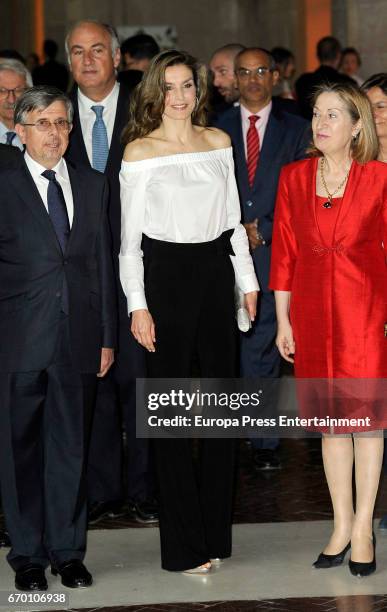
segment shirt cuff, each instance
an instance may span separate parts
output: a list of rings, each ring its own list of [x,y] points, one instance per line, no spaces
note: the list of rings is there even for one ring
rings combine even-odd
[[[244,294],[260,290],[258,282],[255,274],[249,274],[242,277],[238,275],[236,277],[236,283],[239,288]]]
[[[128,314],[130,315],[133,311],[143,309],[148,309],[146,299],[144,294],[139,292],[135,292],[137,293],[132,293],[127,297],[128,309]]]

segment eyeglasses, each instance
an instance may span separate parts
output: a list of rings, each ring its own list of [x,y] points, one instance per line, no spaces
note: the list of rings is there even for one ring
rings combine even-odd
[[[273,70],[269,68],[264,66],[261,66],[253,70],[245,68],[240,68],[236,70],[236,74],[242,79],[246,80],[252,77],[253,75],[263,79],[268,72],[273,72]]]
[[[23,123],[22,126],[35,126],[38,131],[45,132],[49,131],[53,124],[58,130],[63,131],[69,131],[71,124],[67,120],[63,119],[57,119],[52,122],[46,119],[40,119],[33,123]]]
[[[18,87],[16,88],[11,89],[5,88],[0,88],[0,99],[4,99],[8,97],[12,93],[16,99],[17,98],[21,96],[26,90],[26,88],[24,87]]]

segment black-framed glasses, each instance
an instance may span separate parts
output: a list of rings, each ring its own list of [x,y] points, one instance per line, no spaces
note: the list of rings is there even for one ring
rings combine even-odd
[[[38,131],[45,132],[49,131],[53,124],[58,130],[63,131],[69,131],[71,125],[70,122],[65,119],[57,119],[52,122],[47,119],[40,119],[33,123],[23,123],[22,126],[35,126]]]
[[[4,99],[8,97],[11,94],[13,94],[15,98],[19,97],[26,91],[26,87],[18,87],[11,89],[10,89],[2,87],[0,89],[0,99]]]
[[[269,72],[273,72],[273,70],[265,66],[259,66],[259,67],[253,70],[245,68],[239,68],[236,70],[236,74],[242,79],[246,79],[246,80],[252,77],[252,76],[256,76],[259,78],[264,78],[267,73]]]

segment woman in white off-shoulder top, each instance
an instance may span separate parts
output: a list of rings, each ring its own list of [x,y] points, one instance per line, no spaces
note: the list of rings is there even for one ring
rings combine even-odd
[[[206,69],[185,53],[170,49],[155,57],[132,99],[128,126],[124,135],[127,143],[120,175],[122,214],[120,277],[131,317],[131,330],[138,342],[148,350],[148,375],[153,378],[190,378],[194,359],[203,378],[223,378],[235,376],[236,363],[234,297],[235,281],[243,293],[251,319],[255,317],[258,285],[249,251],[246,233],[240,222],[240,209],[229,137],[222,131],[205,127],[206,85]],[[233,466],[233,441],[229,439],[202,439],[199,450],[199,468],[195,470],[190,440],[184,438],[154,439],[155,460],[160,492],[160,527],[162,567],[169,570],[203,574],[211,568],[210,559],[231,556],[231,517]]]

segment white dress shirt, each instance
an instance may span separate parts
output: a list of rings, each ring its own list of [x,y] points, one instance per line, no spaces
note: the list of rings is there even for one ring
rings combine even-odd
[[[5,126],[1,121],[0,123],[0,143],[5,144],[7,144],[6,140],[6,133],[11,131],[15,131],[14,129],[10,129]],[[24,149],[23,145],[20,140],[17,134],[16,134],[12,141],[12,145],[10,146],[15,146],[22,150]]]
[[[258,286],[245,229],[240,222],[240,204],[234,172],[234,165],[231,147],[203,152],[185,153],[147,159],[135,162],[122,162],[120,175],[121,191],[121,248],[119,258],[121,283],[128,302],[128,312],[147,308],[144,290],[144,275],[141,246],[142,234],[158,240],[179,243],[196,243],[212,241],[229,229],[234,229],[231,242],[235,256],[231,256],[238,287],[245,293],[257,290]]]
[[[245,151],[245,155],[247,160],[247,133],[250,126],[249,116],[254,115],[259,117],[255,124],[259,137],[260,149],[262,149],[263,142],[266,129],[272,107],[272,102],[271,102],[257,113],[250,112],[247,108],[240,104],[241,114],[242,129]]]
[[[117,81],[113,88],[106,98],[98,102],[92,100],[86,97],[78,87],[78,103],[80,123],[84,142],[90,163],[92,166],[92,131],[96,118],[96,113],[90,108],[97,105],[104,107],[102,118],[105,124],[107,132],[109,147],[110,148],[114,126],[118,99],[120,87]]]
[[[65,160],[61,158],[57,165],[51,169],[57,173],[55,177],[62,189],[65,200],[69,221],[70,227],[72,226],[74,211],[73,199],[71,185]],[[47,169],[34,160],[27,152],[24,153],[25,161],[38,190],[45,207],[48,213],[48,206],[47,195],[49,180],[42,176],[42,173]]]

